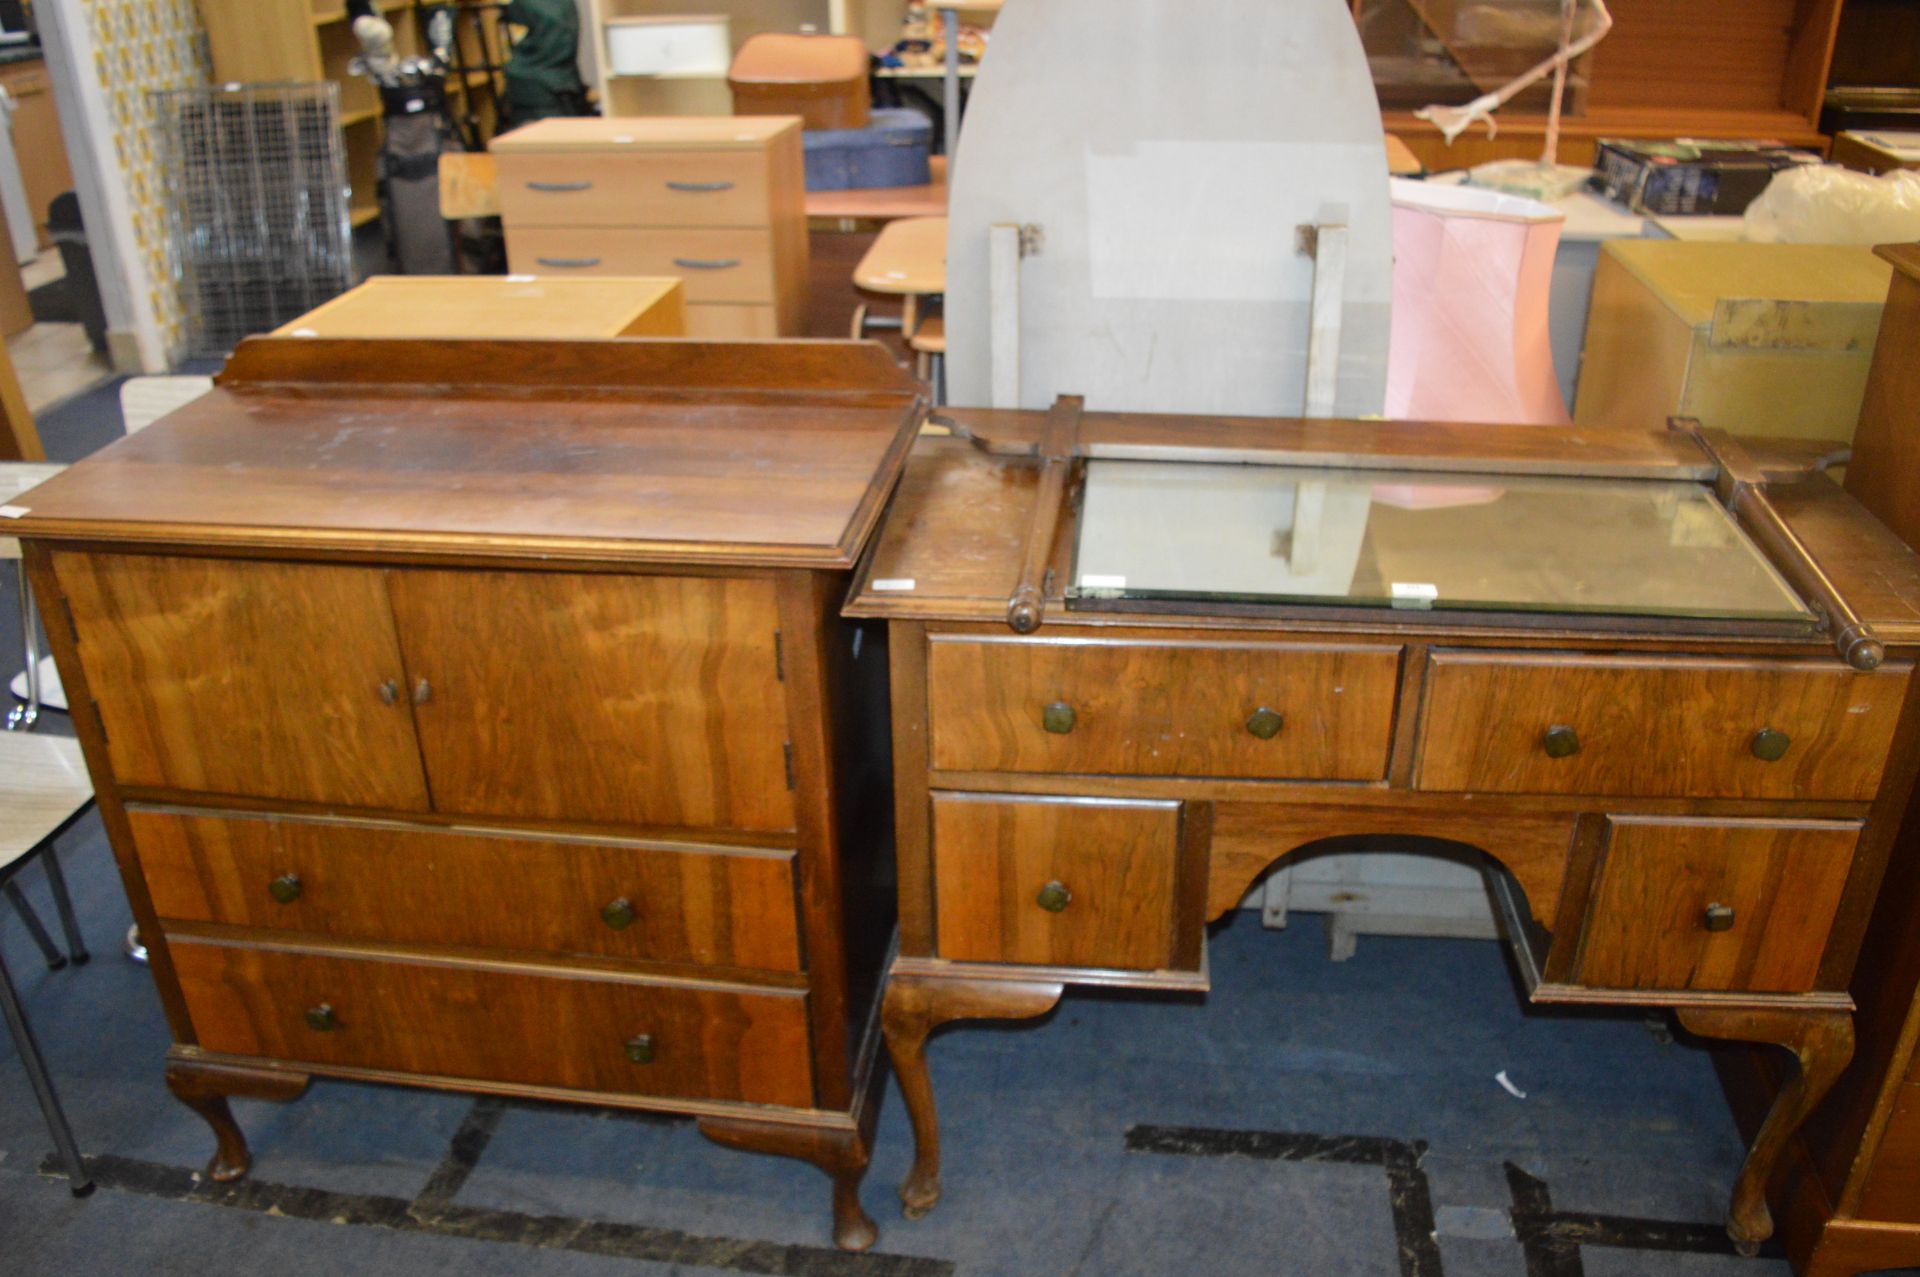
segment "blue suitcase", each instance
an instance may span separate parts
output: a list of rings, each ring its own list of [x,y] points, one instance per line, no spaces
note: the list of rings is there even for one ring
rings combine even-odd
[[[804,137],[806,190],[817,191],[915,186],[929,184],[932,131],[930,120],[910,109],[891,108],[872,110],[870,127],[859,129],[806,131]]]

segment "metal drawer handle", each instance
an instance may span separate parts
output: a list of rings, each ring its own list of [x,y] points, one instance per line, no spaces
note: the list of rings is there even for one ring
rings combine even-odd
[[[675,258],[673,264],[684,269],[701,270],[722,270],[738,267],[742,262],[738,259],[715,259],[711,260]]]
[[[412,703],[417,706],[427,704],[432,698],[432,689],[430,683],[426,678],[422,677],[416,683],[411,694]]]
[[[323,1003],[305,1011],[305,1021],[309,1028],[317,1032],[335,1032],[339,1027],[337,1016],[330,1004]]]
[[[527,188],[534,191],[546,193],[568,193],[584,191],[592,188],[593,182],[585,180],[554,182],[530,181],[526,183]]]
[[[1765,728],[1756,733],[1751,742],[1750,748],[1753,755],[1761,760],[1769,762],[1777,761],[1784,757],[1790,747],[1791,740],[1788,734],[1772,728]]]
[[[1542,739],[1542,746],[1548,756],[1556,759],[1569,757],[1579,752],[1580,742],[1577,733],[1573,728],[1563,725],[1556,725],[1548,728]]]
[[[1071,893],[1061,882],[1053,881],[1048,883],[1041,889],[1036,898],[1036,903],[1044,910],[1051,913],[1060,913],[1066,908],[1072,899]]]
[[[1716,902],[1708,904],[1704,916],[1704,926],[1708,932],[1726,932],[1733,929],[1736,918],[1736,911],[1734,907]]]
[[[664,184],[671,190],[690,193],[722,192],[734,189],[735,184],[730,181],[698,182],[678,181],[668,181]]]
[[[630,1062],[642,1065],[651,1064],[655,1058],[655,1049],[652,1037],[648,1034],[639,1034],[625,1042],[625,1052]]]
[[[1074,729],[1076,722],[1076,714],[1072,706],[1064,702],[1055,702],[1044,707],[1042,715],[1042,724],[1045,731],[1055,734],[1068,734]]]
[[[303,885],[297,874],[287,873],[273,879],[268,886],[269,895],[280,904],[290,904],[298,900],[302,895]]]
[[[615,931],[623,930],[633,924],[637,916],[631,902],[625,898],[617,898],[604,906],[599,914],[606,926]]]
[[[1260,707],[1250,716],[1246,724],[1247,731],[1256,738],[1263,740],[1271,740],[1280,732],[1284,724],[1284,715],[1267,707]]]
[[[384,705],[391,706],[397,704],[400,690],[398,681],[389,679],[379,684],[378,693]]]
[[[591,268],[599,265],[601,261],[600,257],[582,258],[558,258],[538,257],[536,260],[539,265],[555,268]]]

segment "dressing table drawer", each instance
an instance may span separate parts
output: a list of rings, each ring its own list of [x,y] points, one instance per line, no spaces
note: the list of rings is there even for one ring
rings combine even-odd
[[[804,992],[686,984],[592,975],[573,976],[468,964],[174,940],[168,946],[199,1047],[227,1055],[436,1078],[805,1107],[813,1103]]]
[[[1726,991],[1790,994],[1812,992],[1851,866],[1861,826],[1847,822],[1782,822],[1612,817],[1581,936],[1575,976],[1580,986],[1612,989]]]
[[[1151,971],[1173,964],[1177,874],[1181,845],[1181,806],[1178,802],[1079,799],[943,793],[931,797],[938,950],[948,960]]]
[[[1661,656],[1627,657],[1456,651],[1434,654],[1428,672],[1416,788],[1432,791],[1863,801],[1874,798],[1899,715],[1911,666],[1893,663],[1863,674],[1831,661],[1754,661]]]
[[[127,814],[156,911],[169,922],[206,923],[343,940],[792,971],[802,969],[790,852],[649,846],[631,841],[407,828],[381,822],[195,813],[135,808]]]
[[[1386,774],[1400,659],[1399,647],[1285,644],[1266,642],[1189,643],[1069,638],[1020,639],[936,635],[929,646],[928,677],[932,764],[936,769],[1377,782]]]

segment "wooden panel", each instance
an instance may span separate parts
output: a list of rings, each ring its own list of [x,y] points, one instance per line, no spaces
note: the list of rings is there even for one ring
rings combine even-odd
[[[1425,790],[1690,797],[1866,800],[1874,797],[1899,715],[1911,667],[1897,662],[1865,675],[1826,661],[1759,662],[1686,658],[1610,658],[1563,655],[1457,651],[1435,653],[1428,679],[1417,787]],[[1768,763],[1751,752],[1755,735],[1764,728],[1784,732],[1792,741],[1784,757]],[[1578,738],[1578,752],[1558,759],[1546,753],[1543,737],[1552,726],[1572,727]]]
[[[768,161],[764,152],[743,150],[568,154],[504,152],[497,157],[502,215],[513,227],[764,227],[769,221]]]
[[[155,909],[164,919],[306,933],[344,940],[505,949],[558,956],[616,958],[796,971],[801,968],[790,854],[652,847],[399,827],[395,825],[135,809],[128,814]],[[602,919],[602,908],[622,898],[630,903],[635,920],[618,930]],[[283,903],[268,891],[284,874],[298,878],[298,897]]]
[[[517,279],[495,276],[384,276],[374,277],[276,329],[273,336],[334,337],[554,338],[601,339],[624,336],[682,336],[685,332],[683,288],[676,278],[617,277]]]
[[[1920,257],[1910,250],[1902,254],[1882,253],[1896,264],[1854,441],[1854,455],[1846,476],[1846,488],[1910,545],[1920,545],[1920,484],[1913,481],[1914,467],[1920,460],[1920,425],[1916,425],[1916,412],[1920,412],[1920,361],[1911,356],[1920,346]]]
[[[711,340],[768,339],[781,335],[777,309],[772,305],[702,304],[686,307],[686,324],[688,337]]]
[[[804,995],[611,978],[566,978],[499,968],[376,959],[297,949],[264,949],[203,943],[175,937],[170,947],[199,1043],[207,1051],[296,1062],[495,1082],[698,1099],[724,1099],[805,1107],[812,1101]],[[653,1062],[634,1063],[625,1044],[643,1033],[652,1039]],[[308,1026],[307,1013],[330,1006],[337,1027],[324,1031]]]
[[[930,656],[932,759],[936,769],[1378,781],[1385,773],[1399,661],[1398,647],[1324,647],[1268,643],[1160,643],[1038,638],[1000,640],[934,636]],[[1269,740],[1249,731],[1249,717],[1263,707],[1282,714],[1284,726]],[[1043,727],[1043,712],[1054,702],[1072,707],[1072,729],[1059,734]]]
[[[1027,798],[981,795],[936,794],[932,799],[937,949],[946,959],[1154,971],[1171,965],[1180,803]],[[1057,881],[1071,896],[1064,909],[1052,913],[1037,904],[1038,893]]]
[[[1612,0],[1616,29],[1593,51],[1588,106],[1596,110],[1617,106],[1764,110],[1783,106],[1784,83],[1794,22],[1794,0]]]
[[[1677,412],[1686,389],[1688,364],[1693,347],[1693,329],[1672,313],[1644,283],[1632,275],[1613,254],[1602,252],[1595,270],[1587,330],[1581,358],[1581,377],[1572,415],[1579,426],[1641,432],[1663,429],[1667,419]]]
[[[1863,1191],[1859,1213],[1862,1218],[1920,1225],[1920,1192],[1915,1191],[1920,1184],[1920,1063],[1916,1063],[1905,1079],[1888,1079],[1891,1106],[1882,1140],[1873,1158],[1872,1171]]]
[[[679,276],[690,305],[713,302],[773,303],[777,298],[772,237],[767,229],[561,229],[513,226],[507,234],[510,271],[523,274]]]
[[[1852,861],[1860,826],[1848,823],[1773,824],[1756,821],[1693,822],[1656,817],[1612,817],[1595,893],[1582,933],[1576,981],[1589,987],[1799,993],[1814,990],[1818,968]],[[1709,905],[1724,905],[1734,910],[1731,929],[1711,932],[1705,922]]]
[[[402,685],[404,674],[381,570],[139,555],[60,554],[54,555],[54,569],[70,605],[82,660],[105,733],[114,777],[120,784],[393,809],[425,809],[428,795]]]
[[[773,583],[766,579],[608,576],[537,573],[409,571],[392,574],[392,597],[412,690],[424,679],[432,691],[414,713],[437,811],[662,826],[787,830],[793,828],[793,800],[785,774],[786,707],[777,667],[778,618]]]
[[[0,85],[15,99],[11,119],[13,143],[38,246],[44,250],[54,247],[44,221],[54,198],[75,188],[52,89],[52,82],[42,62],[32,61],[0,69]]]

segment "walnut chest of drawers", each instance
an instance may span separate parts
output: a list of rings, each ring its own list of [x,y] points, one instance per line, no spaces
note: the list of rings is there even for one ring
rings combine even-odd
[[[1853,1054],[1851,974],[1920,761],[1920,560],[1796,453],[1759,457],[1713,433],[1585,433],[1404,423],[1246,421],[1096,413],[1047,414],[947,409],[958,439],[921,439],[846,609],[890,622],[900,925],[883,1018],[919,1149],[901,1194],[912,1216],[939,1198],[939,1129],[925,1053],[929,1031],[948,1020],[1040,1016],[1073,984],[1205,990],[1207,931],[1274,865],[1314,843],[1357,836],[1430,841],[1481,854],[1532,1001],[1667,1007],[1698,1035],[1786,1046],[1797,1061],[1733,1188],[1729,1232],[1749,1250],[1772,1230],[1763,1189],[1784,1148]],[[1792,619],[1682,610],[1717,589],[1708,561],[1735,575],[1732,552]],[[1132,575],[1116,575],[1084,531],[1103,515],[1093,467],[1126,497],[1113,542],[1142,526]],[[1313,591],[1207,587],[1208,571],[1238,545],[1251,580],[1336,580]],[[1512,610],[1466,605],[1489,585],[1574,601],[1557,614],[1520,593],[1498,595]],[[1202,489],[1183,519],[1150,497]],[[1230,507],[1251,483],[1262,500],[1237,522]],[[1626,514],[1597,521],[1599,489]],[[1611,578],[1581,560],[1623,563]]]
[[[249,1157],[226,1096],[293,1097],[313,1074],[692,1114],[716,1141],[811,1160],[833,1177],[837,1241],[858,1249],[874,1237],[857,1197],[875,1112],[878,989],[891,928],[885,785],[862,751],[885,736],[884,649],[836,615],[847,571],[877,518],[920,416],[919,396],[880,348],[866,344],[529,343],[255,339],[236,352],[214,393],[22,497],[21,533],[111,838],[176,1041],[166,1079],[219,1136],[214,1178],[244,1175]]]
[[[489,149],[497,157],[501,208],[511,272],[533,275],[679,276],[684,283],[688,335],[700,339],[798,336],[804,320],[808,249],[804,204],[804,161],[800,117],[566,118],[536,122],[496,138]]]

